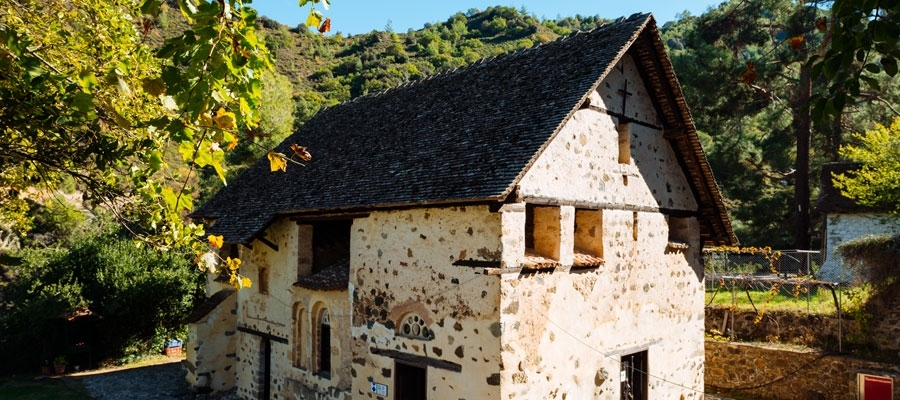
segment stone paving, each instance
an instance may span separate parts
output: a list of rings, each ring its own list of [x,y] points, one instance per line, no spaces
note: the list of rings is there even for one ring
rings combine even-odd
[[[93,398],[97,400],[238,400],[237,396],[232,392],[214,395],[194,394],[185,382],[185,374],[179,359],[173,361],[142,367],[92,371],[71,374],[66,377],[80,380]],[[712,395],[706,395],[705,400],[731,400],[726,398]]]
[[[227,400],[238,399],[233,393],[218,394],[213,396],[193,393],[185,381],[185,373],[179,359],[154,365],[133,368],[111,369],[71,374],[68,377],[79,379],[94,399],[99,400]]]

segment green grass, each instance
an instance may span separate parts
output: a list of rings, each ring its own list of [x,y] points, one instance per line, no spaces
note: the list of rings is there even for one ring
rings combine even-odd
[[[784,287],[774,290],[763,288],[745,290],[735,286],[733,291],[729,286],[723,286],[716,292],[716,288],[707,288],[705,300],[707,305],[729,307],[733,305],[737,308],[743,310],[753,310],[755,304],[756,310],[777,311],[782,311],[828,315],[836,314],[836,307],[830,290],[822,288],[809,290],[808,293]],[[849,305],[848,294],[838,292],[844,309]]]
[[[0,378],[0,389],[1,397],[6,400],[88,400],[92,399],[88,392],[78,380],[69,378],[51,377],[47,377],[36,380],[34,375],[15,375],[17,376]]]

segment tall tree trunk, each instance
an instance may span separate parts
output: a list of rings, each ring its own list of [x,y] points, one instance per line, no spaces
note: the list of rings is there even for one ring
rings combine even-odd
[[[809,68],[802,66],[800,73],[800,80],[796,98],[795,121],[797,145],[795,180],[795,229],[794,238],[796,248],[806,250],[810,249],[810,213],[809,209],[810,199],[810,140],[811,118],[809,110],[809,104],[811,85]]]

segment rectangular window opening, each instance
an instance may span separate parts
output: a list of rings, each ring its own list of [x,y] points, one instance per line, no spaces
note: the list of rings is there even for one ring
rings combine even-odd
[[[538,256],[553,260],[558,260],[560,252],[561,231],[560,220],[560,208],[552,206],[538,206],[531,204],[526,204],[525,241],[526,255]]]
[[[312,274],[316,273],[345,259],[349,259],[350,253],[350,244],[352,220],[340,220],[336,221],[329,221],[317,222],[313,224],[312,255]]]
[[[574,242],[575,252],[585,254],[603,257],[603,225],[602,210],[596,210],[576,209],[575,214],[575,225]]]
[[[691,232],[690,227],[690,218],[686,218],[669,216],[667,217],[668,225],[668,241],[670,247],[682,247],[686,248],[690,243]]]
[[[621,400],[648,400],[648,352],[645,350],[640,352],[627,355],[621,358],[621,374],[620,378],[621,386]]]

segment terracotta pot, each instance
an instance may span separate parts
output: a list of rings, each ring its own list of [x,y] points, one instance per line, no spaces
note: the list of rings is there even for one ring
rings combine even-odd
[[[41,368],[41,373],[44,375],[48,375],[52,373],[53,373],[53,369],[51,365],[42,365]]]
[[[62,374],[65,372],[66,368],[66,364],[61,364],[63,365],[54,365],[54,369],[56,374]]]

